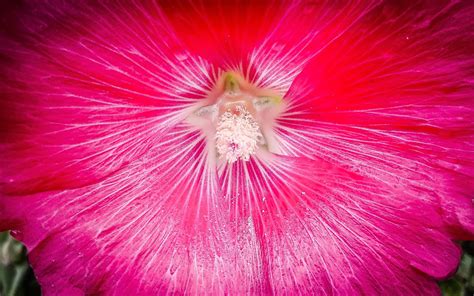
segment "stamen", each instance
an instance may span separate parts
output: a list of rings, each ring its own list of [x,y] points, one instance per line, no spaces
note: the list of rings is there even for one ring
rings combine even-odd
[[[259,146],[264,142],[262,133],[258,124],[250,113],[242,106],[237,106],[235,110],[231,111],[231,110],[225,112],[218,118],[217,129],[215,137],[217,151],[220,157],[226,160],[227,162],[232,163],[240,159],[247,161],[249,160],[251,155],[255,154]]]

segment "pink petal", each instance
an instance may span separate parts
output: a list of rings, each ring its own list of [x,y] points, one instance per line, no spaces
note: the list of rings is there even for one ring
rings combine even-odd
[[[289,108],[280,120],[279,133],[286,154],[298,156],[323,158],[364,176],[402,191],[408,199],[420,199],[437,203],[452,234],[458,239],[472,239],[474,224],[472,194],[474,187],[472,182],[474,158],[474,126],[471,119],[474,114],[472,103],[473,59],[474,41],[463,33],[474,24],[469,12],[473,7],[454,6],[436,7],[397,7],[385,5],[373,11],[365,20],[354,26],[338,41],[315,58],[294,83],[286,97],[291,101]]]
[[[280,18],[278,23],[256,47],[250,54],[250,72],[255,76],[251,78],[257,85],[277,90],[285,94],[293,81],[303,69],[307,63],[342,37],[355,24],[377,5],[377,1],[365,1],[365,3],[325,1],[314,3],[310,1],[295,2],[287,8],[284,15]]]
[[[229,196],[241,197],[231,201],[229,206],[236,220],[241,220],[250,215],[260,244],[264,267],[272,290],[280,293],[325,294],[345,294],[364,293],[370,295],[417,295],[421,290],[425,294],[438,295],[438,289],[431,278],[445,278],[455,271],[460,255],[460,248],[451,241],[451,237],[446,233],[441,215],[437,212],[438,204],[420,199],[409,199],[401,189],[395,190],[389,185],[356,174],[344,168],[332,165],[320,159],[314,160],[298,158],[280,157],[268,163],[255,162],[245,163],[225,170],[222,177],[223,188],[229,188]]]
[[[30,8],[16,16],[23,25],[5,34],[14,34],[19,37],[6,37],[0,52],[14,61],[3,65],[0,85],[2,89],[2,103],[9,111],[2,120],[7,129],[5,143],[7,144],[1,164],[8,174],[6,190],[16,194],[84,186],[105,178],[140,157],[160,140],[161,135],[170,127],[183,119],[182,110],[194,103],[208,91],[213,79],[209,65],[202,59],[192,56],[179,46],[175,34],[167,29],[167,25],[159,15],[161,10],[157,7],[147,7],[147,11],[134,11],[142,16],[137,18],[119,4],[113,7],[96,5],[78,7],[71,4],[65,6],[53,6]],[[159,34],[160,43],[153,40]]]

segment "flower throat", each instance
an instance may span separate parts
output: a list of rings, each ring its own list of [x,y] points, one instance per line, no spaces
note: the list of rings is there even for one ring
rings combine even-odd
[[[252,156],[262,151],[271,151],[275,143],[272,133],[275,117],[281,112],[282,100],[280,95],[271,90],[259,88],[246,81],[242,76],[233,72],[226,72],[221,76],[207,100],[208,104],[201,106],[192,114],[201,121],[200,128],[209,127],[207,133],[209,146],[214,150],[214,154],[221,161],[232,163],[240,160],[249,161]]]

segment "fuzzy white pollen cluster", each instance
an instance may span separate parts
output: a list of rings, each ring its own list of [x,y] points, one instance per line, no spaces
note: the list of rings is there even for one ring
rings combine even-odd
[[[227,159],[227,162],[232,163],[240,159],[248,161],[252,155],[256,152],[259,144],[263,142],[263,136],[257,123],[249,112],[244,108],[238,108],[238,115],[231,112],[226,112],[221,115],[218,120],[217,129],[215,138],[217,151],[221,158]]]

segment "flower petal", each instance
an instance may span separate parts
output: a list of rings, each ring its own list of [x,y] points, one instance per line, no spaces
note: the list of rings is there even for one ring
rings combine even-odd
[[[187,108],[205,95],[212,85],[213,78],[210,65],[201,59],[192,56],[180,46],[174,34],[159,15],[161,11],[158,7],[148,7],[136,6],[131,10],[119,2],[109,5],[60,4],[54,1],[45,5],[26,4],[23,10],[15,10],[10,12],[20,24],[12,27],[5,26],[1,35],[0,52],[3,56],[0,87],[2,95],[2,104],[8,112],[2,119],[2,124],[5,128],[1,163],[3,180],[7,191],[13,194],[27,193],[84,186],[100,180],[125,166],[142,155],[160,140],[160,135],[185,117]]]
[[[460,249],[445,230],[438,204],[412,196],[401,189],[395,191],[391,186],[355,173],[342,167],[335,166],[321,159],[314,160],[279,156],[268,161],[239,162],[223,170],[220,181],[229,199],[229,205],[235,221],[250,216],[256,229],[262,254],[262,264],[272,290],[276,293],[328,294],[409,295],[436,295],[440,292],[433,278],[444,278],[455,272],[460,256]]]
[[[15,236],[24,241],[29,251],[29,258],[35,270],[45,295],[64,295],[76,289],[86,294],[125,295],[135,294],[146,295],[170,293],[193,294],[205,291],[214,294],[222,294],[230,291],[246,293],[262,291],[259,249],[251,226],[246,220],[239,224],[232,224],[218,189],[215,171],[207,162],[206,143],[203,135],[192,128],[180,125],[162,138],[160,144],[151,149],[140,159],[103,181],[82,188],[24,196],[12,196],[1,199],[0,213],[4,224],[7,218],[16,229]]]
[[[470,15],[474,8],[471,4],[463,3],[441,6],[422,3],[417,6],[409,7],[386,4],[379,7],[347,32],[345,36],[317,56],[294,83],[287,96],[290,101],[290,107],[281,119],[277,131],[285,154],[313,158],[323,158],[397,190],[401,189],[413,198],[438,203],[452,234],[458,239],[472,239],[474,224],[472,196],[474,189],[472,181],[474,170],[474,126],[471,119],[474,114],[472,80],[474,40],[464,33],[474,24]]]
[[[356,2],[348,1],[344,2],[326,1],[317,2],[304,1],[291,3],[287,8],[284,15],[280,18],[278,23],[250,54],[249,71],[252,80],[255,84],[265,88],[269,88],[280,91],[282,95],[286,93],[295,78],[309,61],[345,35],[348,30],[374,9],[380,1],[372,1]]]
[[[373,9],[380,1],[336,3],[332,1],[312,2],[259,1],[250,5],[244,5],[240,2],[232,3],[227,1],[206,3],[183,2],[166,2],[163,6],[167,19],[187,48],[197,55],[204,57],[218,67],[235,70],[245,73],[247,79],[259,86],[285,93],[293,80],[301,71],[307,62],[325,48],[337,40],[362,17]]]
[[[204,2],[188,1],[167,1],[162,3],[163,10],[168,21],[186,47],[193,53],[206,58],[218,67],[228,70],[246,65],[250,53],[257,44],[261,42],[278,23],[292,3],[274,2],[260,1],[243,5],[241,2],[221,1]]]

